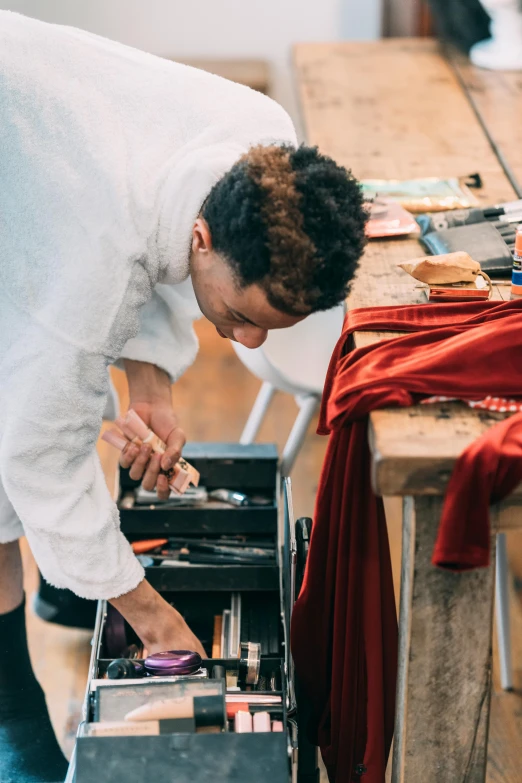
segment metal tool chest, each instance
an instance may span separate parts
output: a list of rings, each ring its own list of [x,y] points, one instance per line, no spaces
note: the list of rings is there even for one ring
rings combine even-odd
[[[104,601],[99,601],[83,715],[66,783],[141,783],[149,780],[182,783],[247,781],[251,783],[318,783],[317,752],[305,738],[306,703],[296,704],[296,689],[289,647],[290,617],[305,559],[311,520],[293,520],[290,480],[279,478],[277,448],[268,444],[245,445],[214,443],[188,444],[183,455],[201,473],[201,484],[209,491],[223,487],[263,498],[263,505],[230,506],[211,501],[195,506],[166,507],[160,503],[147,506],[127,502],[138,484],[121,472],[119,500],[122,530],[130,540],[163,539],[216,541],[239,536],[249,543],[273,546],[275,556],[269,563],[183,563],[181,567],[164,566],[159,559],[145,569],[148,581],[183,615],[208,652],[212,648],[214,618],[235,600],[240,606],[240,641],[258,642],[261,646],[260,682],[269,690],[260,690],[276,702],[263,707],[272,719],[283,722],[283,732],[245,733],[226,731],[216,734],[182,733],[133,737],[88,737],[88,724],[98,718],[104,689],[121,685],[121,680],[104,680],[104,675],[112,658],[121,656],[114,632],[114,609]],[[217,663],[232,672],[238,667],[237,657],[203,660],[203,673],[209,676]],[[119,616],[119,622],[127,643],[137,640],[133,631]]]

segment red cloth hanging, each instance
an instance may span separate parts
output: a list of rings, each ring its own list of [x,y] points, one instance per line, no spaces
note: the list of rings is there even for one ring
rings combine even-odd
[[[522,397],[522,300],[510,302],[481,302],[360,309],[348,313],[342,335],[332,357],[323,396],[319,433],[331,433],[321,477],[305,577],[292,619],[292,650],[297,673],[314,709],[310,737],[320,746],[331,782],[384,783],[386,763],[393,733],[397,655],[397,627],[390,558],[382,500],[374,495],[370,483],[370,455],[367,440],[368,412],[383,407],[411,406],[434,394],[474,401],[488,396]],[[448,487],[433,560],[436,565],[460,570],[489,564],[489,504],[508,495],[522,479],[522,414],[517,414],[491,428],[458,459]],[[351,336],[355,330],[412,332],[403,336],[351,351]]]

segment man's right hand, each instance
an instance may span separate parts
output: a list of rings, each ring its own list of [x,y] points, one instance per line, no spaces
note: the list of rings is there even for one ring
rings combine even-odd
[[[117,598],[109,599],[110,603],[121,613],[137,634],[147,650],[149,654],[171,650],[189,650],[198,652],[203,658],[207,657],[202,645],[179,613],[161,597],[159,593],[144,579],[135,589]]]

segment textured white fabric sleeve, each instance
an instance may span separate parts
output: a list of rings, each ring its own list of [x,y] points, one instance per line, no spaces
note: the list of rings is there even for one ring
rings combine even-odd
[[[117,597],[135,588],[144,577],[144,572],[120,530],[118,511],[109,493],[95,448],[108,387],[107,358],[84,350],[48,333],[43,336],[41,328],[27,335],[24,356],[17,369],[17,399],[10,407],[0,444],[0,476],[7,496],[21,521],[36,561],[45,579],[54,586],[71,590],[80,596],[92,599]]]
[[[157,284],[152,297],[143,307],[140,314],[140,329],[138,335],[126,343],[116,366],[123,368],[122,358],[154,364],[167,372],[173,382],[177,380],[195,360],[198,348],[198,341],[193,328],[193,322],[202,316],[197,304],[190,279],[178,285]]]

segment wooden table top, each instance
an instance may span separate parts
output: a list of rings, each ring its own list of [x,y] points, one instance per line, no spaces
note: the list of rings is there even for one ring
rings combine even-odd
[[[461,54],[450,49],[447,54],[459,80],[489,139],[518,197],[522,199],[522,72],[504,72],[483,70],[472,65],[468,59]]]
[[[357,178],[406,178],[432,176],[450,177],[481,173],[484,189],[475,192],[483,205],[490,205],[517,197],[464,91],[457,74],[440,51],[437,42],[426,39],[389,39],[375,42],[300,44],[294,48],[294,65],[307,141],[352,170]],[[386,495],[443,494],[455,460],[466,447],[496,421],[499,415],[470,409],[459,403],[372,412],[370,419],[370,441],[373,457],[373,482],[376,493]],[[418,238],[369,242],[348,302],[349,308],[426,302],[415,281],[395,266],[398,262],[424,255]],[[357,346],[392,336],[373,332],[356,334]],[[509,296],[509,287],[497,286],[494,297],[501,299]]]

